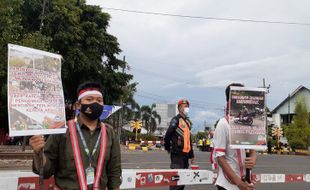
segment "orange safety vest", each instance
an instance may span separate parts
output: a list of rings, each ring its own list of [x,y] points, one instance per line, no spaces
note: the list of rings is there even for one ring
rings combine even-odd
[[[179,119],[179,123],[178,127],[182,130],[184,135],[183,139],[184,141],[183,152],[185,153],[189,153],[191,149],[190,142],[191,144],[190,139],[190,130],[188,122],[186,121],[182,118]]]

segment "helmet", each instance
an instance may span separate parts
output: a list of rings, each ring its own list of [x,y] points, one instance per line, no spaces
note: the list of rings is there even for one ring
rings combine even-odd
[[[178,107],[182,104],[187,104],[189,106],[190,105],[188,100],[184,99],[182,99],[178,101]]]

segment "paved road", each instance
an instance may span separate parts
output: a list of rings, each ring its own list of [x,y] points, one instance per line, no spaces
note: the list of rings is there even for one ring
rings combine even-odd
[[[293,174],[310,174],[310,156],[306,156],[268,155],[258,155],[258,160],[256,168],[253,172],[256,173]],[[122,148],[122,167],[125,169],[165,169],[169,168],[170,163],[170,159],[168,154],[164,151],[151,151],[147,152],[137,151],[129,151]],[[310,183],[288,183],[284,184],[257,184],[257,190],[291,190],[310,190]],[[196,151],[195,153],[196,159],[197,164],[199,164],[200,168],[203,169],[211,170],[211,165],[209,161],[209,153]],[[187,186],[186,189],[189,190],[215,190],[216,188],[211,185],[196,185],[194,186]],[[146,189],[139,188],[142,190],[165,190],[170,189],[167,187],[163,187],[159,188],[144,188]],[[16,167],[11,168],[12,170],[21,169],[30,171],[31,167],[20,168],[17,164]]]
[[[258,155],[258,159],[256,169],[252,172],[257,173],[281,173],[291,174],[310,173],[310,157],[303,156],[271,155]],[[166,152],[162,151],[138,152],[139,151],[129,152],[127,151],[122,153],[122,167],[128,169],[165,169],[169,168],[170,160],[169,156]],[[266,190],[270,189],[275,190],[284,190],[288,189],[299,190],[310,190],[310,183],[287,183],[285,184],[257,184],[257,190]],[[201,152],[195,151],[196,161],[201,169],[206,169],[210,170],[211,166],[209,160],[209,153],[205,152]],[[186,189],[189,190],[215,190],[216,188],[211,185],[197,185],[195,186],[187,186]],[[167,187],[163,187],[159,188],[145,188],[145,190],[163,190],[170,189]]]

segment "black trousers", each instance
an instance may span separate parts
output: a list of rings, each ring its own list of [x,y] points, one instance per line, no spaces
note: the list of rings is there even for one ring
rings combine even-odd
[[[186,155],[182,153],[171,153],[170,156],[171,160],[171,164],[170,168],[173,169],[187,169],[189,166],[189,160],[188,155]],[[170,186],[170,190],[184,190],[185,186],[183,185],[181,186]]]

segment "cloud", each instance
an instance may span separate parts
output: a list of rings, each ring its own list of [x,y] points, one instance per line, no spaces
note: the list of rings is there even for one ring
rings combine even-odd
[[[210,99],[215,103],[222,103],[224,98],[217,94],[223,94],[224,88],[229,82],[241,82],[249,86],[262,86],[262,78],[266,78],[266,83],[271,85],[270,93],[267,100],[274,106],[301,84],[310,87],[308,74],[310,70],[310,43],[310,26],[220,21],[137,14],[133,13],[114,11],[102,9],[111,15],[110,26],[107,31],[117,37],[127,61],[133,68],[134,80],[138,82],[138,93],[142,90],[164,96],[178,97],[185,95],[200,100]],[[293,1],[285,0],[255,0],[251,1],[237,0],[224,0],[220,1],[208,0],[147,0],[105,0],[88,0],[87,3],[99,5],[103,7],[109,7],[133,10],[148,11],[197,16],[262,20],[296,22],[309,22],[310,16],[309,9],[310,1],[306,0]],[[144,103],[153,103],[157,100],[144,98]],[[199,117],[195,114],[194,119],[198,120],[204,116]],[[153,73],[146,72],[142,70],[152,71]],[[207,91],[211,89],[217,93]],[[207,109],[203,111],[211,111]]]
[[[179,86],[185,84],[180,82],[179,82],[175,82],[173,83],[169,83],[161,87],[164,88],[169,88]]]
[[[227,65],[223,65],[206,70],[200,72],[196,74],[196,77],[200,78],[202,82],[201,85],[207,87],[212,87],[225,86],[232,82],[240,82],[250,86],[262,86],[262,79],[265,78],[269,83],[276,84],[279,86],[283,86],[291,83],[294,85],[299,82],[303,82],[299,79],[303,79],[308,77],[310,69],[310,55],[309,51],[299,51],[295,52],[292,52],[288,54],[272,57],[264,58],[264,59]]]
[[[274,67],[282,64],[280,57],[293,51],[308,51],[310,39],[308,35],[310,27],[298,26],[274,25],[270,24],[229,22],[221,21],[186,19],[171,17],[138,14],[105,10],[110,13],[112,17],[109,30],[119,39],[121,47],[126,55],[126,60],[135,67],[150,70],[168,76],[182,76],[182,81],[203,80],[204,86],[225,86],[229,81],[241,79],[248,81],[249,77],[243,72],[235,72],[232,78],[226,71],[224,78],[229,78],[225,80],[221,79],[210,85],[205,85],[207,80],[199,75],[204,70],[209,70],[221,73],[220,69],[229,69],[235,66],[242,68],[247,66],[260,67],[259,62],[269,59],[273,59]],[[101,5],[119,8],[190,15],[196,15],[220,17],[245,18],[264,20],[304,21],[310,18],[303,5],[297,12],[297,7],[306,1],[292,4],[287,1],[279,9],[277,2],[268,2],[262,10],[258,9],[262,2],[256,1],[246,4],[242,3],[243,7],[236,2],[225,1],[220,3],[215,3],[211,1],[174,1],[149,1],[147,2],[135,0],[129,2],[125,1],[108,1]],[[135,78],[141,80],[139,87],[155,85],[159,88],[167,89],[173,86],[183,86],[177,81],[172,85],[169,79],[158,76],[159,80],[153,80],[157,75],[141,76],[142,73],[135,73]],[[264,71],[259,68],[255,68],[258,72],[250,72],[249,74],[259,73],[254,84],[261,82]],[[292,54],[291,60],[295,59]],[[196,87],[192,85],[186,87]],[[288,8],[292,11],[287,12]],[[218,78],[211,75],[210,77]],[[234,77],[239,74],[239,77]]]

